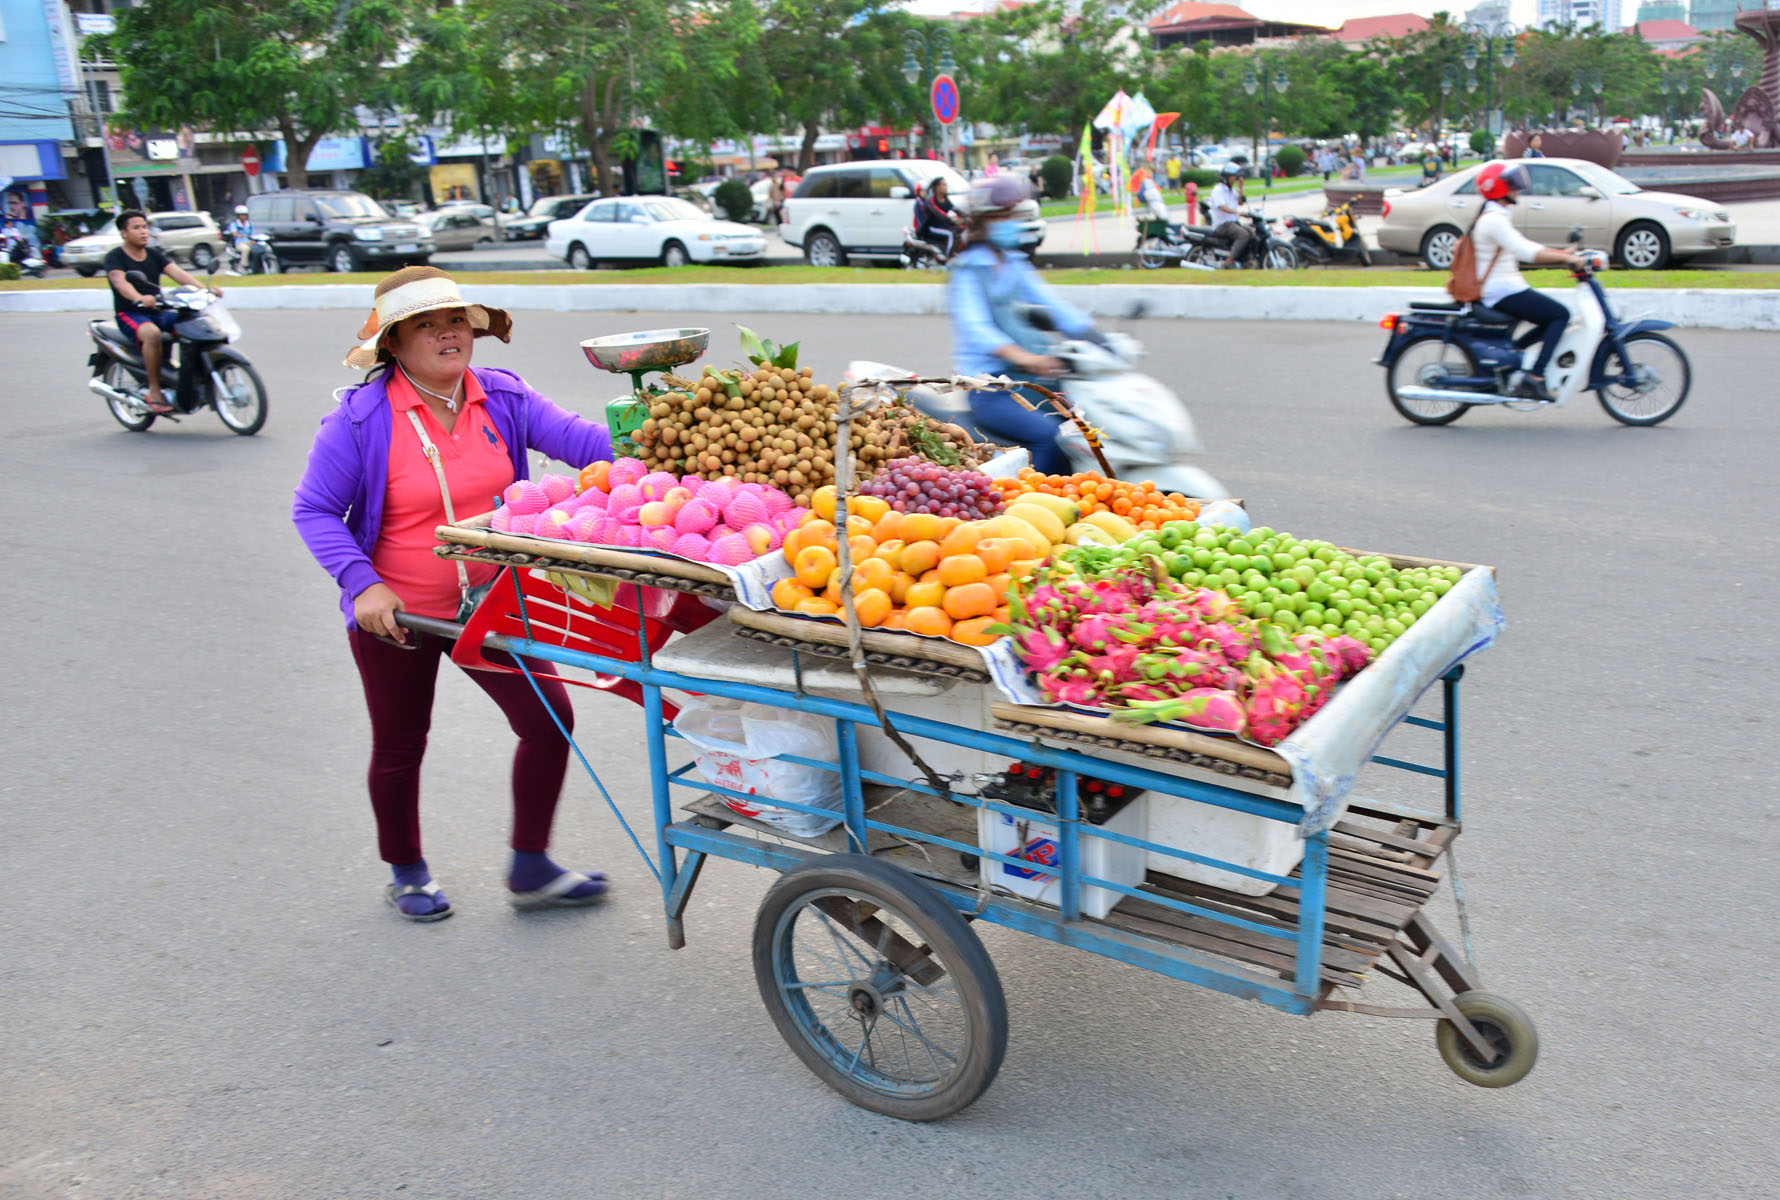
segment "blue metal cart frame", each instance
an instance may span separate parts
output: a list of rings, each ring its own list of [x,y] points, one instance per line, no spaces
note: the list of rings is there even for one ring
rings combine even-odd
[[[870,706],[789,690],[680,674],[655,667],[638,618],[639,662],[567,649],[544,640],[487,635],[483,645],[512,655],[629,679],[640,685],[652,789],[654,857],[630,834],[660,882],[669,946],[683,947],[686,906],[708,858],[729,859],[786,873],[763,907],[810,872],[821,872],[820,912],[877,939],[878,957],[844,985],[857,1013],[878,1013],[921,973],[924,955],[946,946],[954,974],[975,963],[985,1013],[974,1036],[1005,1041],[1005,1008],[993,970],[965,921],[996,924],[1299,1015],[1325,1009],[1436,1019],[1441,1055],[1460,1077],[1483,1086],[1507,1086],[1527,1074],[1537,1053],[1537,1033],[1517,1006],[1481,991],[1475,971],[1438,933],[1420,909],[1439,882],[1432,868],[1461,828],[1458,666],[1443,677],[1440,719],[1410,715],[1405,722],[1440,734],[1439,766],[1376,755],[1379,765],[1441,781],[1445,804],[1434,814],[1356,801],[1353,818],[1305,838],[1303,861],[1292,875],[1279,875],[1113,832],[1083,819],[1080,782],[1085,777],[1297,825],[1303,811],[1280,800],[1004,733],[961,727],[898,711],[886,714],[899,732],[1055,770],[1055,813],[1042,814],[980,795],[939,792],[921,779],[898,779],[861,768],[857,729],[881,725]],[[678,735],[664,713],[663,688],[814,714],[835,723],[836,761],[789,760],[840,776],[842,826],[824,841],[795,839],[747,821],[714,804],[676,819],[673,789],[762,801],[698,777],[690,764],[670,769],[666,745]],[[914,1120],[949,1115],[981,1094],[1000,1060],[1000,1045],[974,1058],[977,1078],[940,1080],[925,1089],[891,1081],[861,1060],[868,1036],[846,1062],[820,1023],[788,1016],[772,982],[777,930],[756,930],[756,968],[769,1009],[799,1057],[856,1103]],[[1054,866],[993,852],[971,840],[875,816],[867,807],[868,786],[1056,825],[1058,850]],[[1128,887],[1084,872],[1086,838],[1099,838],[1266,882],[1273,889],[1259,901],[1207,888]],[[962,870],[901,871],[869,858],[868,847],[888,836],[924,854],[1001,862],[1058,879],[1056,907],[991,893]],[[1334,991],[1372,968],[1421,992],[1425,1006],[1389,1007],[1341,998]],[[1083,916],[1083,891],[1102,887],[1139,902],[1153,919]],[[835,884],[834,871],[864,861],[867,888],[857,894]],[[403,616],[411,628],[455,639],[461,625]],[[899,939],[871,914],[898,911],[914,933]],[[832,817],[833,812],[773,799],[780,807]]]

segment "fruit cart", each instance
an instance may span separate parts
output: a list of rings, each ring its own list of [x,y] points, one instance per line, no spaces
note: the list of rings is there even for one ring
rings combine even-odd
[[[1293,739],[1272,748],[1170,726],[1116,724],[1090,713],[1007,700],[994,686],[985,653],[911,634],[866,630],[741,605],[730,573],[672,557],[506,535],[472,522],[440,528],[441,555],[506,567],[467,624],[403,616],[409,627],[453,639],[460,664],[525,672],[527,658],[584,670],[640,702],[652,793],[648,829],[634,830],[577,747],[576,752],[660,884],[669,947],[683,947],[686,906],[709,859],[728,859],[781,872],[756,914],[751,956],[762,1000],[782,1036],[814,1074],[857,1105],[908,1120],[941,1119],[969,1105],[993,1080],[1007,1044],[1008,1017],[1000,980],[973,924],[1003,926],[1303,1016],[1326,1010],[1433,1021],[1438,1054],[1466,1082],[1493,1088],[1518,1082],[1537,1059],[1537,1031],[1517,1005],[1485,991],[1470,958],[1439,933],[1426,910],[1447,874],[1461,822],[1459,691],[1466,656],[1490,643],[1501,623],[1491,570],[1472,566],[1415,631],[1346,685]],[[738,705],[826,730],[828,751],[777,754],[769,761],[837,782],[838,801],[807,804],[710,770],[675,712],[690,705]],[[1429,782],[1439,800],[1412,807],[1354,796],[1351,779],[1367,763]],[[761,804],[837,824],[817,834],[797,834],[760,812]],[[1425,741],[1414,759],[1378,752],[1385,735],[1401,728]],[[1359,988],[1380,976],[1409,989],[1405,1003],[1381,1004]],[[613,608],[583,594],[583,580],[628,588]],[[489,649],[513,656],[517,669],[483,659]]]

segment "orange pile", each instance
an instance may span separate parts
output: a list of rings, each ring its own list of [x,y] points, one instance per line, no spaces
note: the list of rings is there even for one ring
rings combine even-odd
[[[988,645],[998,639],[987,628],[1008,619],[1006,600],[1012,581],[1032,573],[1052,550],[1049,540],[1010,518],[965,522],[958,518],[894,512],[881,498],[856,495],[848,501],[848,543],[853,562],[854,608],[862,626],[944,637],[965,645]],[[777,608],[806,615],[832,617],[841,613],[840,573],[832,488],[823,488],[814,496],[812,512],[784,540],[783,552],[795,575],[775,583],[770,597]]]
[[[1200,510],[1200,502],[1175,493],[1161,493],[1151,483],[1107,479],[1097,472],[1066,476],[1047,475],[1026,467],[1016,478],[995,480],[1006,502],[1012,503],[1020,494],[1041,492],[1077,502],[1084,517],[1098,511],[1108,511],[1124,518],[1139,529],[1154,530],[1169,522],[1196,520]]]

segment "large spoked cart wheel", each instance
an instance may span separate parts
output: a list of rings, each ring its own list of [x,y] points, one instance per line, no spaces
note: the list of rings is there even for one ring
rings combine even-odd
[[[818,1077],[854,1104],[894,1117],[922,1121],[948,1117],[972,1103],[992,1082],[1007,1048],[1008,1018],[1001,983],[985,948],[961,915],[933,889],[900,868],[860,855],[831,855],[787,872],[769,891],[758,913],[753,941],[753,962],[762,999],[784,1039]]]

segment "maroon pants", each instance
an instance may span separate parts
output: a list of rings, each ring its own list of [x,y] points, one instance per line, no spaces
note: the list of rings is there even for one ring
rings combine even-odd
[[[408,631],[410,649],[401,648],[360,630],[349,633],[352,652],[361,676],[372,726],[372,751],[367,781],[377,826],[380,855],[388,864],[405,865],[422,858],[419,815],[419,772],[426,747],[439,662],[450,653],[451,643],[441,638]],[[515,851],[546,851],[569,756],[569,746],[524,675],[473,669],[465,673],[497,703],[519,740],[512,767],[514,817],[511,846]],[[573,716],[565,687],[549,663],[526,660],[550,706],[572,733]],[[489,662],[513,662],[507,655],[486,651]]]

